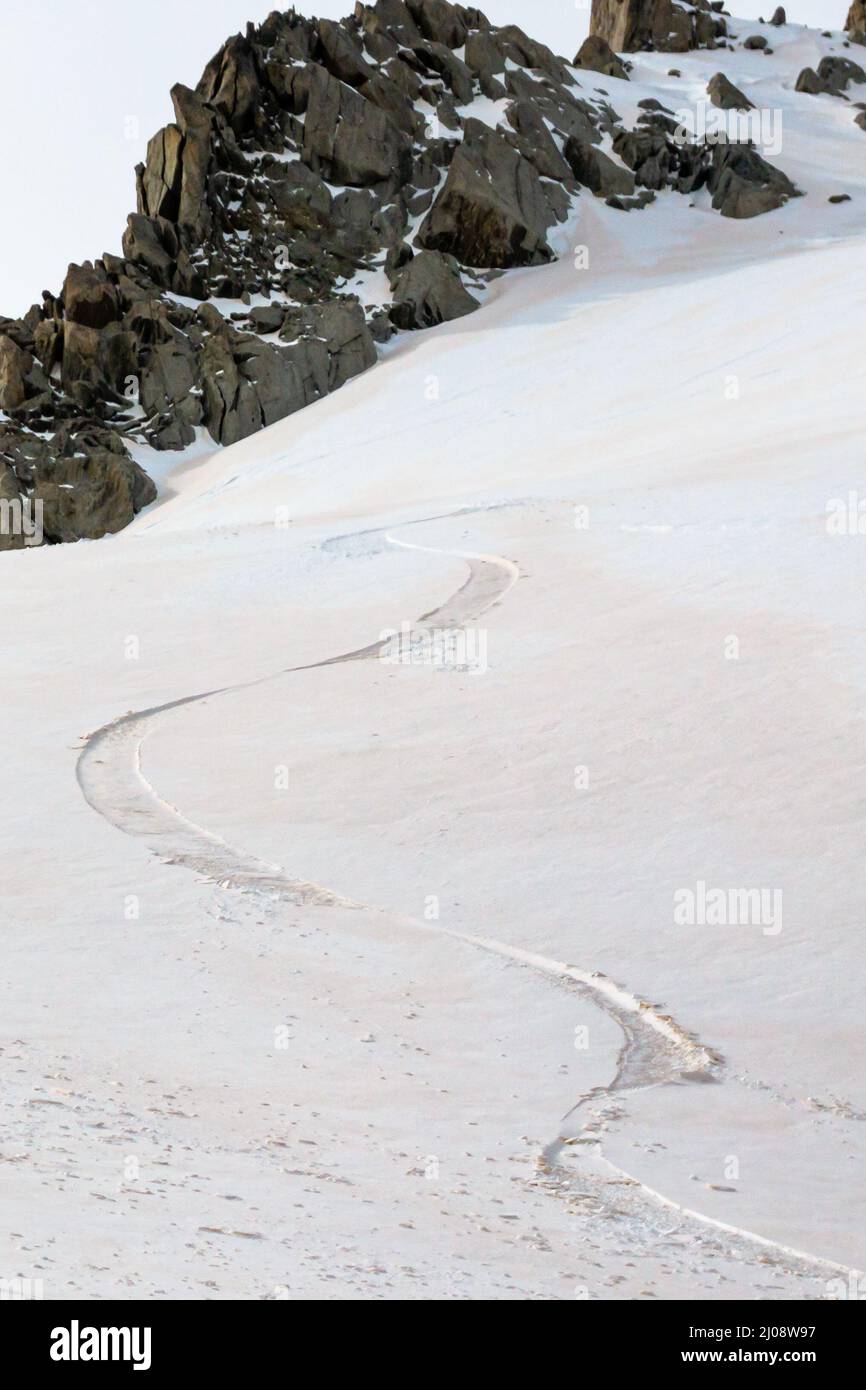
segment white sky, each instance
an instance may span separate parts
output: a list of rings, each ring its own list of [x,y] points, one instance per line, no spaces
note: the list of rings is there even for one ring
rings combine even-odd
[[[144,7],[123,0],[2,0],[3,76],[0,91],[0,314],[22,314],[44,289],[59,290],[69,262],[119,250],[126,217],[135,208],[134,167],[144,156],[147,139],[173,116],[168,91],[177,80],[194,87],[204,66],[226,37],[242,29],[249,18],[260,23],[275,6],[275,0],[148,0]],[[588,27],[589,0],[489,0],[481,7],[494,23],[514,22],[571,59]],[[830,27],[843,24],[849,0],[789,0],[788,20]],[[296,9],[336,19],[353,8],[350,0],[297,0]],[[738,0],[731,8],[743,18],[771,15],[776,0]]]

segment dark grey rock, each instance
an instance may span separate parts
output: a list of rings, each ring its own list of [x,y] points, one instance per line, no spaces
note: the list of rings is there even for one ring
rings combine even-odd
[[[533,104],[525,100],[517,100],[508,108],[507,119],[518,137],[516,145],[520,153],[533,164],[542,177],[561,181],[570,178],[571,170],[567,161],[560,152],[542,117]]]
[[[753,217],[779,208],[792,197],[798,196],[799,191],[787,176],[763,159],[752,146],[732,143],[715,145],[708,184],[713,200],[713,207],[724,216],[740,219]]]
[[[480,304],[464,287],[460,278],[458,262],[436,251],[423,251],[395,274],[393,286],[393,304],[390,311],[390,319],[397,328],[407,330],[422,329],[462,317],[475,311]]]
[[[444,0],[408,0],[408,8],[424,37],[453,49],[461,48],[465,44],[467,37],[469,12]]]
[[[866,82],[866,71],[856,62],[837,56],[826,56],[819,64],[817,72],[811,68],[803,69],[798,77],[796,84],[797,91],[812,95],[825,94],[842,96],[851,82],[857,84]]]
[[[635,193],[635,179],[633,173],[617,164],[608,156],[596,148],[572,137],[566,144],[565,154],[577,182],[589,188],[598,197],[622,196],[629,197]]]
[[[503,48],[494,34],[487,30],[476,30],[469,34],[465,47],[465,63],[479,80],[482,92],[492,100],[500,100],[506,96],[507,92],[502,80],[506,69],[506,56]]]
[[[541,264],[553,259],[546,234],[556,220],[535,167],[510,146],[503,136],[471,118],[466,124],[463,143],[457,148],[444,186],[420,230],[417,240],[421,247],[453,255],[465,265],[476,267],[509,267]]]
[[[306,71],[307,93],[303,154],[304,163],[331,183],[358,186],[394,182],[398,187],[407,182],[411,173],[411,147],[408,137],[388,117],[382,109],[366,101],[355,91],[339,82],[320,66],[314,64]]]

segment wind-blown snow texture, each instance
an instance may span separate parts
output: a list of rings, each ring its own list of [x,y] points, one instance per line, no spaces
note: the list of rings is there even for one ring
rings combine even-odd
[[[0,753],[15,809],[5,831],[0,1274],[44,1279],[46,1296],[449,1299],[822,1298],[848,1294],[864,1271],[862,961],[863,613],[858,498],[863,389],[857,364],[866,154],[854,83],[843,97],[794,90],[801,71],[859,51],[813,30],[731,22],[735,49],[631,54],[628,80],[579,73],[589,100],[609,102],[629,125],[648,99],[693,115],[718,70],[762,111],[779,113],[772,160],[804,194],[753,220],[720,218],[706,186],[627,213],[583,191],[548,236],[557,261],[492,280],[478,312],[384,345],[380,365],[313,407],[222,450],[201,437],[189,456],[133,448],[160,484],[160,501],[105,541],[0,556],[14,639],[7,647]],[[424,641],[431,628],[464,635],[463,661],[438,660]],[[395,664],[369,649],[396,631],[419,657]],[[772,33],[771,56],[743,42]],[[756,912],[729,912],[756,891]]]

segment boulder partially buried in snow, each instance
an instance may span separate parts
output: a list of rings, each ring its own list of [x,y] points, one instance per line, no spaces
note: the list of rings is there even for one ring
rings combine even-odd
[[[724,110],[739,110],[744,111],[754,109],[753,103],[722,73],[717,73],[710,80],[707,89],[711,102],[717,107]]]
[[[390,311],[390,319],[398,328],[408,330],[427,328],[468,315],[479,307],[479,303],[465,288],[460,277],[458,263],[452,258],[435,251],[423,251],[397,272],[393,279],[393,304]]]
[[[607,41],[598,34],[590,34],[583,43],[574,60],[574,66],[581,69],[595,71],[607,76],[628,81],[628,72],[624,63],[612,49]]]
[[[791,197],[799,196],[799,191],[787,176],[764,160],[751,145],[737,143],[722,143],[714,147],[708,182],[709,189],[713,196],[713,207],[724,216],[739,219],[751,218],[782,207]]]
[[[866,82],[866,71],[856,62],[837,56],[826,56],[820,62],[817,71],[811,68],[803,69],[797,78],[796,91],[814,95],[825,94],[840,96],[844,94],[849,84]]]

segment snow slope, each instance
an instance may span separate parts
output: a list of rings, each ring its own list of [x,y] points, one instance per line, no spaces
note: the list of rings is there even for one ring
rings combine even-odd
[[[479,315],[398,342],[375,370],[315,407],[229,450],[190,457],[164,479],[161,501],[113,540],[0,557],[14,631],[6,651],[4,884],[2,1277],[43,1278],[47,1297],[536,1299],[828,1297],[866,1268],[860,858],[864,762],[862,536],[828,533],[827,504],[861,486],[862,369],[858,364],[866,145],[850,103],[794,93],[798,70],[842,46],[791,24],[774,36],[775,53],[639,55],[630,84],[598,79],[621,114],[650,94],[676,110],[697,100],[718,68],[784,119],[779,164],[806,194],[775,214],[739,224],[670,193],[645,212],[621,214],[583,194],[553,266],[500,278]],[[441,608],[431,625],[470,633],[485,670],[386,664],[371,644]],[[775,916],[750,925],[680,924],[675,895],[700,884],[781,895]]]

